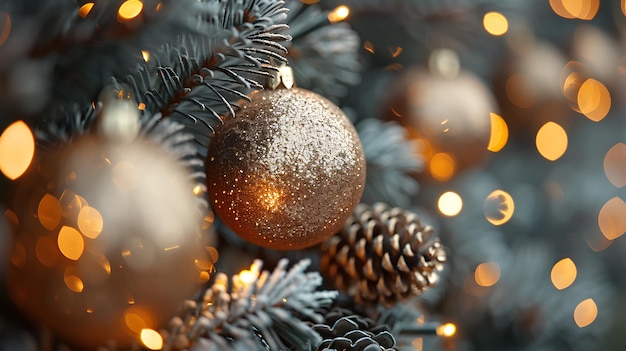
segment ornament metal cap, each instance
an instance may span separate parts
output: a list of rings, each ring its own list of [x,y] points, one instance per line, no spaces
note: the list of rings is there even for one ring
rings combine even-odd
[[[295,86],[295,81],[293,72],[292,68],[283,62],[278,68],[277,70],[273,70],[270,72],[271,76],[268,80],[267,84],[271,90],[275,90],[282,86],[282,88],[290,89]]]
[[[140,130],[140,124],[139,119],[140,115],[140,111],[137,104],[130,94],[130,88],[119,84],[114,84],[104,88],[100,93],[98,97],[98,107],[100,110],[96,122],[96,130],[99,135],[109,139],[124,143],[128,143],[134,141],[138,135]]]

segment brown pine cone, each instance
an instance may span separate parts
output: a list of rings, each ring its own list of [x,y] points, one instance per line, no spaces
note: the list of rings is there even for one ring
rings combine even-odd
[[[426,289],[435,285],[439,280],[438,271],[442,271],[446,258],[445,250],[438,238],[433,237],[434,231],[430,225],[424,226],[417,215],[400,208],[392,208],[382,203],[377,203],[372,206],[359,204],[340,232],[322,244],[323,253],[321,267],[322,275],[339,289],[355,297],[358,303],[374,303],[379,302],[385,305],[390,305],[400,300],[420,294]]]

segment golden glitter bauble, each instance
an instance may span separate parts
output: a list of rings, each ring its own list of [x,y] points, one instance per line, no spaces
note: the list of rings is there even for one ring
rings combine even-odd
[[[410,137],[418,140],[428,167],[428,174],[437,181],[446,181],[461,170],[481,163],[488,155],[487,147],[489,141],[491,124],[490,113],[498,112],[495,99],[483,81],[471,72],[462,70],[441,74],[420,68],[412,68],[403,73],[391,90],[385,113],[389,118],[402,124],[407,130]]]
[[[143,329],[157,330],[167,324],[183,300],[191,297],[213,268],[210,248],[202,246],[202,212],[193,191],[194,185],[181,163],[158,146],[138,141],[127,144],[113,143],[94,136],[85,136],[64,147],[37,158],[30,170],[16,185],[10,209],[17,218],[18,228],[11,249],[7,275],[8,289],[15,304],[36,323],[47,326],[62,342],[84,349],[94,349],[112,342],[120,348],[135,342]]]
[[[315,245],[337,232],[359,202],[363,191],[366,167],[362,146],[355,129],[342,111],[330,101],[315,93],[298,88],[259,91],[251,95],[252,103],[243,103],[235,118],[227,118],[217,131],[210,145],[206,164],[208,192],[216,214],[236,233],[244,239],[256,245],[276,249],[298,249]]]

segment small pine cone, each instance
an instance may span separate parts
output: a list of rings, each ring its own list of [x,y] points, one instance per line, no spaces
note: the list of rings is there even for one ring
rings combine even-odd
[[[372,206],[359,204],[340,232],[322,244],[323,253],[321,265],[322,274],[339,289],[355,297],[358,303],[381,303],[388,306],[400,300],[420,294],[426,289],[435,285],[439,280],[438,271],[442,271],[446,256],[445,250],[438,238],[434,238],[434,229],[429,225],[423,226],[417,214],[398,208],[391,208],[381,202]]]
[[[393,351],[396,343],[395,339],[386,325],[377,325],[373,320],[357,315],[353,314],[349,311],[344,309],[335,309],[326,314],[324,323],[314,325],[313,329],[321,336],[323,340],[315,351],[337,350],[354,351]]]

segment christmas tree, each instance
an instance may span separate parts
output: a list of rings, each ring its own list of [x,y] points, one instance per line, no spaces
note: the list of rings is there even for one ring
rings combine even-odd
[[[622,312],[626,305],[617,292],[626,285],[622,275],[626,208],[621,191],[626,180],[623,114],[626,110],[626,2],[590,0],[284,0],[102,0],[0,1],[0,211],[0,350],[576,350],[624,348]]]

